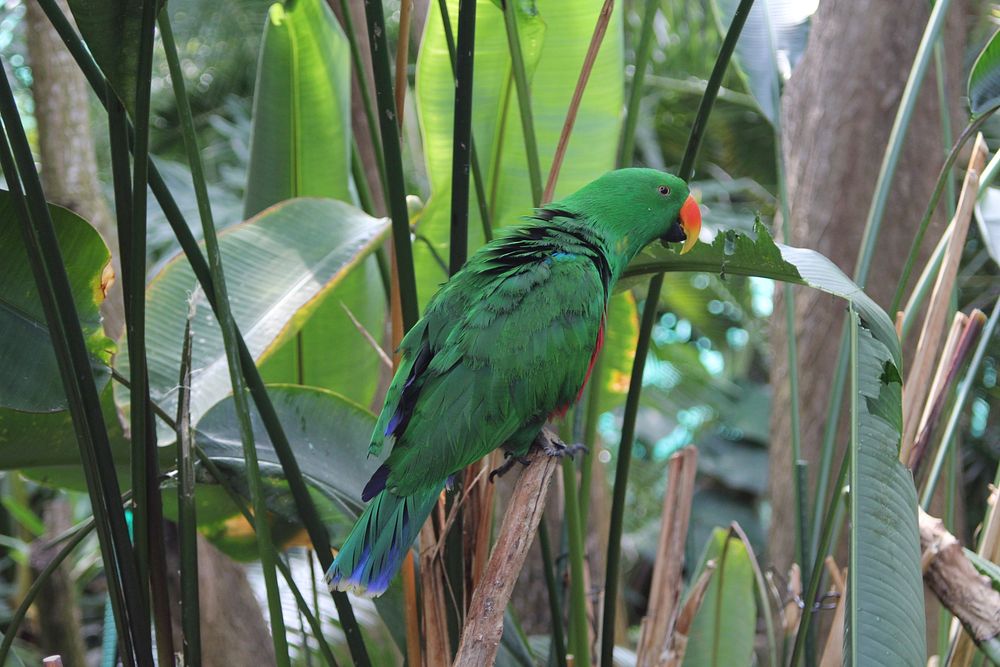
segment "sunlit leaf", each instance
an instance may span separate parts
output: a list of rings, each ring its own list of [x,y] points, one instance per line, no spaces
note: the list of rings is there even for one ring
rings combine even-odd
[[[321,0],[300,0],[294,3],[272,5],[266,21],[255,91],[251,152],[245,202],[245,217],[249,217],[278,202],[297,197],[324,197],[355,204],[350,168],[351,124],[350,120],[351,90],[350,52],[347,39],[327,3]],[[386,311],[385,294],[374,258],[368,258],[347,274],[335,288],[300,311],[297,317],[305,323],[296,337],[274,351],[261,370],[266,382],[295,382],[331,389],[367,404],[372,399],[378,379],[379,358],[352,321],[348,311],[380,342]],[[327,224],[335,227],[343,222],[331,217]]]
[[[380,243],[388,227],[387,221],[374,219],[348,204],[331,200],[296,199],[271,207],[252,219],[223,231],[219,236],[232,312],[252,355],[261,362],[299,331],[312,306]],[[191,299],[196,310],[192,320],[193,354],[192,421],[196,421],[212,406],[232,391],[220,330],[187,262],[177,256],[154,277],[147,290],[147,337],[150,390],[154,400],[171,414],[175,409],[184,327]],[[351,361],[353,352],[339,348],[333,340],[325,353]],[[126,358],[120,354],[116,363],[125,375]],[[173,439],[171,432],[164,433],[167,442]]]

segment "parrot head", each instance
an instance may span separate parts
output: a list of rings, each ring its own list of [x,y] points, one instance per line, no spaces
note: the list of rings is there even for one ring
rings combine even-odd
[[[561,202],[585,213],[592,221],[619,243],[628,261],[645,246],[659,239],[665,243],[683,243],[679,254],[687,253],[697,242],[701,226],[701,213],[684,180],[665,172],[646,168],[627,168],[608,172]]]

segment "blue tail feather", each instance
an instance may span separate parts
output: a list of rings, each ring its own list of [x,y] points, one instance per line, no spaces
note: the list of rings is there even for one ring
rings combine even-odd
[[[435,505],[442,489],[442,485],[408,496],[401,497],[384,490],[374,497],[354,526],[326,575],[330,590],[350,591],[368,597],[375,597],[385,592],[423,524]]]

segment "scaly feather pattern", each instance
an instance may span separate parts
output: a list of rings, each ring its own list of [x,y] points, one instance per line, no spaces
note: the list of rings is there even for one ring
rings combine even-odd
[[[371,502],[349,535],[328,574],[331,587],[374,595],[383,593],[450,476],[502,445],[515,454],[525,454],[547,419],[576,400],[586,380],[603,335],[605,308],[614,283],[628,262],[644,245],[659,237],[682,240],[677,216],[688,195],[684,182],[660,171],[635,169],[612,172],[573,195],[538,211],[522,225],[508,229],[479,250],[432,298],[422,319],[405,335],[400,347],[401,359],[373,433],[369,454],[380,455],[388,445],[392,450],[364,489],[363,500]]]

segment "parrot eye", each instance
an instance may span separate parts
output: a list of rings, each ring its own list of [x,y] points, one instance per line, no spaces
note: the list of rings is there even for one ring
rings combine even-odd
[[[666,196],[670,194],[670,189],[668,186],[664,185],[660,185],[658,188],[659,193],[664,196]]]

